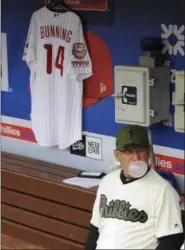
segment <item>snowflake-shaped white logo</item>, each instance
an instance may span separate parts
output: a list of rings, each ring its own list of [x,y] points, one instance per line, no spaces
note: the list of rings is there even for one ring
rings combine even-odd
[[[184,51],[185,41],[185,37],[184,33],[185,29],[185,24],[178,27],[179,26],[170,24],[169,25],[161,24],[161,26],[162,32],[161,37],[164,41],[164,45],[165,45],[163,52],[163,53],[167,52],[171,55],[177,55],[179,54],[183,56],[185,55]],[[169,40],[171,36],[175,36],[177,41],[176,42],[173,46],[170,41],[171,40]]]

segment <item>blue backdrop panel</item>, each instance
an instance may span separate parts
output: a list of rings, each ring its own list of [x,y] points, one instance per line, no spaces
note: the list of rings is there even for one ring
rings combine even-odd
[[[137,64],[139,55],[141,55],[140,42],[143,37],[150,36],[166,36],[168,40],[168,48],[167,52],[171,63],[171,70],[180,70],[184,69],[184,48],[181,46],[184,42],[184,25],[183,2],[178,0],[152,0],[148,1],[144,0],[137,1],[133,0],[115,0],[110,2],[108,13],[102,13],[102,18],[99,17],[95,23],[96,12],[91,12],[85,11],[79,12],[85,21],[87,29],[99,36],[106,44],[110,52],[112,60],[112,68],[116,65],[133,65]],[[30,118],[30,93],[28,89],[29,83],[29,71],[22,59],[23,51],[28,30],[30,18],[33,12],[43,6],[44,0],[29,0],[31,1],[19,0],[14,1],[8,0],[2,0],[2,32],[7,33],[8,45],[8,54],[9,84],[12,92],[2,92],[2,115],[29,120]],[[105,135],[114,136],[117,130],[121,125],[115,123],[114,112],[114,99],[111,97],[107,97],[93,106],[84,109],[83,114],[83,130],[91,132]],[[153,127],[153,140],[154,144],[180,149],[184,149],[184,134],[174,132],[174,127],[168,127],[160,124]],[[171,90],[174,90],[174,84],[171,84]],[[170,111],[174,113],[173,106]]]

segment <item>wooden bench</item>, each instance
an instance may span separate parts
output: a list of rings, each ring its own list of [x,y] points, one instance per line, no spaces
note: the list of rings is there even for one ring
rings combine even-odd
[[[91,189],[85,189],[69,185],[62,182],[65,178],[77,176],[80,172],[79,170],[28,158],[2,152],[2,183],[1,181],[2,188],[1,198],[2,200],[2,233],[29,243],[40,246],[46,249],[83,249],[86,240],[88,235],[90,219],[97,188]]]
[[[1,243],[1,249],[3,250],[7,249],[11,250],[12,248],[12,250],[19,249],[21,250],[26,249],[33,249],[31,250],[36,249],[34,250],[44,249],[43,247],[37,246],[27,242],[25,242],[21,240],[14,238],[4,234],[2,234],[1,241],[2,245]]]

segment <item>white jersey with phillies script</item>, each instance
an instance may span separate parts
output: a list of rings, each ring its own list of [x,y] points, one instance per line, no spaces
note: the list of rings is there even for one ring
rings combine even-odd
[[[98,228],[99,235],[96,249],[156,249],[159,244],[158,239],[170,235],[182,233],[183,229],[181,216],[180,201],[179,195],[169,182],[162,178],[156,171],[152,169],[142,178],[130,183],[124,184],[121,180],[120,175],[121,169],[118,169],[105,176],[100,183],[94,204],[92,213],[91,224]]]
[[[92,64],[83,34],[83,30],[80,18],[74,12],[59,13],[53,12],[44,7],[34,12],[31,18],[26,44],[25,46],[23,60],[25,60],[30,70],[31,98],[31,116],[32,128],[36,139],[39,145],[44,146],[58,146],[62,149],[66,148],[82,138],[82,110],[83,80],[92,75]]]

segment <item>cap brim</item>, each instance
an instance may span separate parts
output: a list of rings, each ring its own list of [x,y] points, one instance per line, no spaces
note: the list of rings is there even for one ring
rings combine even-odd
[[[117,147],[117,151],[122,151],[135,148],[146,148],[151,146],[148,144],[128,144],[130,145],[126,145],[122,147],[118,148]]]

